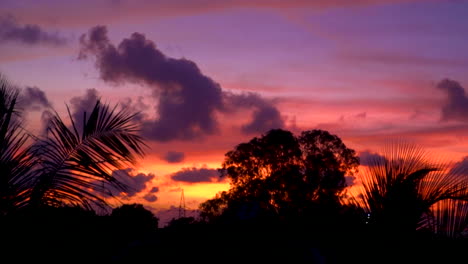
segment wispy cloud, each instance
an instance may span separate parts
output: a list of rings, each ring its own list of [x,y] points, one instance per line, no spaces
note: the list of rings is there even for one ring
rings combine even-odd
[[[57,33],[53,33],[45,30],[39,26],[34,24],[29,24],[21,25],[11,16],[7,16],[3,15],[5,16],[0,16],[0,42],[16,42],[31,45],[43,44],[60,46],[67,44],[67,39],[61,36]]]

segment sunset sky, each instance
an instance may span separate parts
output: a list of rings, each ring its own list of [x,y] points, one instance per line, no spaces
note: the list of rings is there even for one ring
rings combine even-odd
[[[468,104],[468,96],[465,91],[468,86],[468,1],[366,0],[241,0],[237,1],[201,0],[159,0],[45,1],[0,0],[0,72],[23,90],[28,130],[40,134],[42,112],[51,106],[65,117],[67,104],[73,112],[86,110],[98,97],[107,103],[120,105],[140,112],[141,133],[151,148],[135,168],[117,172],[132,175],[135,190],[125,195],[117,194],[124,203],[140,202],[160,217],[167,217],[169,208],[176,214],[183,188],[187,209],[197,209],[199,203],[213,197],[217,192],[228,189],[230,183],[219,178],[216,169],[221,165],[225,153],[237,145],[274,128],[283,128],[298,134],[303,130],[322,129],[339,136],[347,146],[354,149],[362,156],[376,152],[385,142],[394,137],[410,140],[442,156],[468,163]]]

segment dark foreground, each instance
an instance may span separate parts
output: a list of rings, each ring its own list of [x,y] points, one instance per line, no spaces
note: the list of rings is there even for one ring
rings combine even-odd
[[[445,239],[426,236],[420,234],[410,238],[386,238],[365,230],[352,230],[336,232],[323,232],[287,227],[272,226],[268,224],[252,226],[216,226],[204,224],[196,224],[176,226],[151,230],[143,228],[136,223],[129,224],[110,222],[104,217],[98,221],[85,218],[53,218],[45,217],[36,219],[26,218],[2,219],[2,257],[12,263],[28,262],[79,263],[97,262],[104,263],[165,263],[169,262],[182,263],[349,263],[457,263],[466,260],[467,239]]]

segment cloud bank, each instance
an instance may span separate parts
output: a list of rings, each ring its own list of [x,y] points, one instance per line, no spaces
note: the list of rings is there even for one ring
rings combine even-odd
[[[146,39],[145,35],[135,32],[130,37],[123,40],[116,46],[111,43],[107,35],[107,28],[103,26],[97,26],[90,29],[87,34],[83,34],[80,38],[81,49],[79,55],[79,59],[87,59],[91,57],[95,59],[95,65],[103,81],[116,85],[122,84],[126,82],[144,85],[151,90],[152,98],[156,103],[155,109],[157,119],[149,119],[143,120],[143,136],[149,139],[159,141],[182,140],[190,140],[213,134],[219,130],[219,123],[216,117],[218,113],[228,114],[238,108],[253,108],[253,115],[250,122],[243,126],[242,131],[246,133],[263,132],[268,129],[282,127],[284,124],[278,109],[271,103],[258,95],[248,94],[237,95],[224,92],[219,84],[209,77],[203,74],[196,63],[184,58],[178,59],[169,57],[162,53],[151,40]],[[252,102],[250,103],[242,102],[245,100]]]

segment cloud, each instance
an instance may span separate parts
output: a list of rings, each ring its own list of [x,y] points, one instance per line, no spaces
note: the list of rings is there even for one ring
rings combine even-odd
[[[198,168],[192,167],[194,168],[184,168],[181,170],[171,175],[171,179],[175,181],[180,181],[190,183],[213,182],[219,182],[222,180],[219,173],[217,169],[202,168]]]
[[[445,92],[447,96],[445,104],[442,108],[441,119],[443,121],[468,121],[468,98],[463,87],[456,81],[448,79],[444,79],[437,84],[437,88]]]
[[[87,89],[85,96],[78,96],[71,98],[70,102],[72,111],[72,116],[79,131],[82,127],[85,111],[88,117],[89,114],[93,109],[100,97],[96,89]]]
[[[141,84],[151,89],[153,99],[157,102],[155,108],[157,119],[145,119],[142,123],[142,132],[144,137],[153,140],[163,141],[178,140],[189,140],[218,132],[219,125],[215,115],[220,112],[228,113],[225,106],[226,97],[232,104],[242,108],[253,108],[253,116],[251,121],[241,129],[245,132],[260,132],[283,125],[279,111],[272,103],[265,100],[258,95],[238,95],[224,94],[220,85],[201,72],[196,63],[185,58],[177,59],[168,57],[159,50],[153,42],[149,40],[142,33],[133,33],[130,37],[125,39],[117,46],[111,44],[107,34],[107,28],[103,26],[95,26],[87,34],[83,34],[80,38],[81,47],[78,59],[86,59],[91,56],[95,59],[95,66],[99,70],[100,78],[106,82],[117,85],[127,82]],[[241,103],[241,98],[250,101]]]
[[[48,108],[52,106],[46,95],[44,91],[37,87],[26,87],[22,92],[19,103],[20,103],[21,107],[26,110],[39,111],[44,108]]]
[[[17,42],[30,45],[43,44],[54,45],[58,46],[67,44],[67,40],[56,33],[52,33],[45,31],[37,25],[32,24],[20,25],[17,22],[12,16],[0,16],[0,42]]]
[[[163,159],[168,162],[171,163],[177,163],[182,162],[185,158],[185,154],[182,152],[173,151],[169,151],[164,155]]]
[[[236,94],[224,92],[225,99],[227,106],[228,111],[234,111],[240,108],[250,109],[254,109],[252,118],[250,122],[242,126],[242,132],[246,134],[259,133],[263,133],[271,129],[282,128],[284,127],[284,121],[278,109],[274,106],[272,102],[268,101],[263,98],[258,94],[254,93],[248,93]]]
[[[151,194],[147,194],[143,197],[146,201],[150,202],[154,202],[158,200],[156,199],[158,199],[156,195]]]
[[[143,197],[144,199],[149,202],[153,202],[157,201],[158,197],[153,193],[155,193],[159,192],[159,188],[158,187],[154,187],[144,196]]]
[[[155,178],[155,175],[151,173],[147,174],[141,173],[135,173],[134,169],[130,168],[125,169],[113,171],[111,175],[128,187],[127,193],[123,193],[119,190],[111,186],[107,186],[108,192],[108,197],[113,196],[118,196],[126,198],[134,197],[135,196],[146,189],[148,184]],[[145,194],[144,198],[156,201],[155,193],[159,191],[158,187],[153,187],[150,191]]]
[[[83,35],[80,39],[82,46],[79,58],[84,58],[89,54],[96,56],[96,65],[100,72],[100,76],[104,81],[117,84],[125,81],[144,84],[152,89],[154,99],[158,101],[156,108],[159,118],[155,120],[148,120],[143,123],[143,135],[150,139],[165,141],[173,139],[193,139],[205,134],[213,134],[217,129],[217,123],[214,116],[216,109],[222,108],[222,95],[220,86],[207,76],[203,75],[198,67],[194,62],[184,59],[175,59],[167,57],[157,49],[154,43],[148,40],[141,33],[133,33],[130,38],[125,39],[116,47],[112,45],[107,37],[107,31],[105,27],[99,26],[92,29],[87,36]]]
[[[360,165],[366,166],[370,166],[378,164],[382,164],[386,159],[385,157],[377,153],[373,153],[369,151],[365,150],[367,151],[362,151],[358,154],[360,161]]]
[[[134,121],[140,122],[144,119],[146,115],[144,113],[145,110],[149,109],[149,107],[144,101],[144,97],[142,96],[137,96],[139,97],[135,100],[131,98],[125,98],[119,102],[120,108],[121,109],[127,111],[131,113],[136,113],[136,114],[133,118]]]
[[[462,160],[456,163],[455,163],[450,172],[450,173],[454,173],[456,175],[461,175],[468,176],[468,156],[465,156]]]

